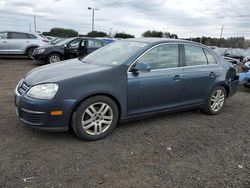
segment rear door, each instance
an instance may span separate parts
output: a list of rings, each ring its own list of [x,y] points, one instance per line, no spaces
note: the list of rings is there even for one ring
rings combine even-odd
[[[182,45],[184,52],[184,61],[183,84],[183,94],[181,100],[181,105],[187,105],[199,103],[204,102],[207,96],[214,86],[216,81],[216,77],[219,76],[219,68],[215,58],[211,54],[209,51],[199,46],[188,44],[184,44],[186,45]]]
[[[9,37],[8,35],[9,41],[8,39],[9,49],[9,54],[23,54],[25,53],[27,48],[31,43],[30,39],[28,35],[29,34],[18,32],[9,32]]]
[[[8,34],[7,32],[0,32],[0,54],[8,54],[9,49],[8,40],[7,38]]]
[[[87,54],[89,54],[98,49],[102,47],[103,45],[104,47],[104,43],[102,41],[94,39],[89,39],[87,42]]]

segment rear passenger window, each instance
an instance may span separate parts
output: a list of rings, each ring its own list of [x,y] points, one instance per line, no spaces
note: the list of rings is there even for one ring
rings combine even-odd
[[[142,56],[138,61],[138,63],[143,63],[148,64],[151,68],[152,69],[158,69],[173,68],[178,67],[178,58],[179,60],[178,45],[176,44],[166,44],[155,47]]]
[[[10,33],[10,39],[28,39],[29,38],[27,34],[25,33],[11,32]]]
[[[207,59],[204,52],[202,48],[196,46],[190,45],[184,45],[185,49],[186,59],[186,66],[192,66],[203,65],[207,65]]]
[[[217,61],[216,60],[208,50],[204,49],[208,62],[208,64],[217,64]]]

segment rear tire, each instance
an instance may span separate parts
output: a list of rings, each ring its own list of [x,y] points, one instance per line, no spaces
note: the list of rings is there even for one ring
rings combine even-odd
[[[216,86],[211,92],[202,110],[206,113],[210,115],[214,115],[220,113],[226,101],[227,93],[224,87],[220,86]]]
[[[105,137],[111,133],[115,128],[117,124],[119,116],[119,113],[118,108],[116,104],[113,100],[106,96],[99,95],[87,99],[82,102],[75,111],[73,115],[72,127],[75,133],[79,138],[83,140],[87,140],[91,141],[100,139]]]
[[[33,54],[34,51],[36,47],[31,47],[27,49],[26,54],[28,57],[28,58],[33,60],[34,59]]]

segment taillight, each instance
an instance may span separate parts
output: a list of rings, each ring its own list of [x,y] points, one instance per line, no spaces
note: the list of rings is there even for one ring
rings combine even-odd
[[[48,43],[50,41],[48,39],[44,39],[41,41]]]

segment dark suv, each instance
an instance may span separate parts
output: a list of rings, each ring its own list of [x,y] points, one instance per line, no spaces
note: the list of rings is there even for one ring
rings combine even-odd
[[[49,45],[42,47],[40,47],[34,50],[33,56],[37,61],[45,63],[53,63],[58,62],[62,60],[74,58],[81,56],[84,56],[91,53],[96,50],[104,46],[105,44],[104,42],[98,39],[88,38],[74,37],[76,38],[72,38],[66,39],[54,45]]]
[[[82,139],[91,140],[100,139],[111,133],[118,123],[132,119],[144,117],[166,112],[196,108],[201,108],[208,114],[218,114],[222,110],[227,98],[236,93],[239,83],[235,68],[229,63],[225,61],[209,48],[201,44],[180,40],[154,39],[134,39],[118,41],[108,45],[94,52],[82,59],[74,59],[49,65],[31,70],[18,84],[15,91],[15,103],[19,118],[26,124],[37,129],[66,131],[71,126],[76,134]]]

